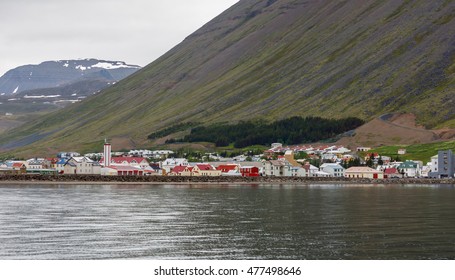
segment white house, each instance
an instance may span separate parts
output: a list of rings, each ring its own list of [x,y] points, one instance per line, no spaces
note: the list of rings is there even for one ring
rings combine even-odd
[[[307,173],[305,169],[302,167],[289,165],[285,165],[284,172],[283,176],[296,177],[307,177]]]
[[[309,177],[317,177],[317,173],[319,172],[319,168],[318,168],[315,166],[308,163],[306,163],[303,167],[306,171],[306,176]]]
[[[383,179],[385,174],[381,171],[373,169],[369,167],[359,166],[355,167],[351,167],[345,170],[345,177],[350,178],[364,178],[379,179]]]
[[[265,176],[284,176],[285,171],[284,170],[286,165],[285,161],[279,160],[269,160],[271,161],[266,161],[263,163],[264,173]]]
[[[341,165],[334,163],[325,163],[320,166],[320,171],[330,174],[330,177],[344,177],[345,170]]]
[[[407,160],[406,161],[399,165],[398,168],[400,172],[400,173],[405,174],[406,177],[420,177],[421,170],[421,164],[418,162]]]
[[[99,163],[90,159],[91,158],[85,157],[72,157],[65,163],[64,168],[64,174],[101,174],[101,167]]]

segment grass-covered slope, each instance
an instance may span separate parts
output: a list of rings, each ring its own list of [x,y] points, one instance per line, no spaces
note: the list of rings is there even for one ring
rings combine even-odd
[[[367,120],[387,112],[412,112],[418,116],[418,122],[429,127],[440,127],[454,124],[455,66],[455,1],[439,0],[390,1],[374,0],[325,1],[267,0],[242,0],[191,35],[181,43],[157,60],[111,88],[78,104],[34,121],[0,139],[0,143],[9,143],[27,137],[34,146],[23,147],[23,152],[45,148],[60,149],[90,149],[99,145],[104,138],[127,139],[130,146],[144,146],[148,135],[157,130],[180,123],[192,122],[207,123],[260,119],[272,120],[295,116],[349,117],[354,116]]]
[[[367,152],[368,153],[378,153],[382,156],[388,156],[395,160],[398,157],[401,161],[407,160],[420,160],[425,164],[430,161],[432,156],[437,155],[439,150],[450,150],[455,151],[455,141],[448,141],[444,142],[439,142],[424,144],[405,145],[389,146],[383,146]],[[402,155],[398,155],[398,149],[406,149],[406,154]]]

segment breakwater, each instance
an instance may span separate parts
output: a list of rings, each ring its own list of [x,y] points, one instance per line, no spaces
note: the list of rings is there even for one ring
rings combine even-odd
[[[253,177],[218,177],[196,176],[112,176],[90,175],[51,175],[26,174],[22,175],[0,175],[0,182],[44,182],[75,182],[100,183],[104,182],[109,183],[200,183],[268,183],[280,184],[331,183],[377,184],[455,184],[455,179],[451,178],[442,179],[416,178],[371,179],[367,178],[346,178],[324,177],[273,177],[269,176]]]

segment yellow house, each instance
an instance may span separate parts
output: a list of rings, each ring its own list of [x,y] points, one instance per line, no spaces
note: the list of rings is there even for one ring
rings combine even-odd
[[[212,166],[208,164],[198,164],[192,168],[192,176],[221,176],[221,170],[217,170]]]
[[[365,167],[361,166],[363,167],[351,167],[346,170],[345,171],[345,177],[348,178],[364,178],[379,179],[383,179],[385,174],[381,171],[376,170],[369,167]]]

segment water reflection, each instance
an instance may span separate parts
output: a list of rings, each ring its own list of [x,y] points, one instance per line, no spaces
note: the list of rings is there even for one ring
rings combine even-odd
[[[455,259],[455,190],[453,186],[387,186],[357,185],[217,185],[202,184],[198,185],[110,185],[0,186],[0,259],[103,259],[108,258],[201,259]]]

